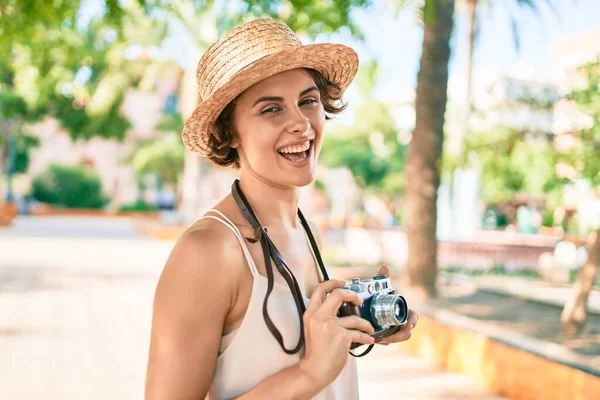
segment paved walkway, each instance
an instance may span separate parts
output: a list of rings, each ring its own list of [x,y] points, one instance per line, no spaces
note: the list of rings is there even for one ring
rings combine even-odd
[[[142,399],[154,289],[162,267],[173,243],[147,240],[138,236],[127,219],[106,220],[61,218],[21,218],[11,230],[0,230],[0,399],[20,400],[39,399],[59,400]],[[436,369],[423,360],[398,354],[392,346],[378,348],[359,362],[361,399],[399,398],[407,399],[498,399],[463,376]]]

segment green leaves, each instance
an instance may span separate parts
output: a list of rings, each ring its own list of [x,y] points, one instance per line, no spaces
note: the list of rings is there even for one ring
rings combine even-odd
[[[331,168],[344,167],[349,169],[361,188],[396,197],[402,194],[404,186],[404,167],[406,147],[398,142],[398,130],[387,105],[374,99],[372,95],[379,73],[377,65],[374,61],[366,62],[360,67],[356,80],[363,103],[353,113],[358,117],[351,126],[338,128],[337,130],[328,130],[320,156],[320,162]]]
[[[580,69],[580,73],[587,78],[587,84],[582,88],[573,90],[568,97],[572,101],[577,105],[577,108],[584,114],[574,118],[579,125],[574,147],[568,152],[561,155],[561,161],[568,163],[579,173],[582,178],[589,179],[593,185],[600,185],[600,72],[600,57],[593,62],[583,65]]]
[[[185,149],[183,144],[179,135],[183,126],[183,120],[180,114],[177,113],[173,114],[167,114],[158,125],[157,129],[164,131],[159,138],[140,144],[131,155],[127,161],[134,169],[139,180],[142,180],[145,175],[155,175],[159,177],[161,184],[168,184],[176,186],[183,172]]]
[[[102,185],[99,176],[94,172],[83,166],[71,167],[53,164],[45,171],[34,179],[32,183],[32,195],[36,200],[61,207],[72,208],[90,208],[94,209],[101,208],[109,201],[102,192]]]
[[[319,34],[335,32],[344,27],[348,28],[353,35],[360,38],[362,34],[352,20],[351,14],[354,9],[367,7],[372,4],[372,0],[243,0],[243,13],[240,14],[240,18],[263,16],[269,16],[282,19],[293,31],[314,37]],[[234,25],[240,22],[233,20]]]
[[[140,178],[146,175],[154,174],[159,176],[161,183],[167,183],[176,186],[183,171],[185,149],[178,135],[174,134],[170,134],[144,145],[138,149],[136,151],[131,159],[131,164],[136,172],[136,175]]]
[[[465,144],[466,149],[465,153],[473,152],[477,154],[483,172],[482,181],[482,195],[484,200],[493,202],[509,200],[518,192],[525,192],[535,195],[541,195],[557,187],[549,183],[554,179],[554,151],[550,142],[544,139],[536,140],[524,138],[523,134],[506,127],[497,127],[487,132],[475,132],[469,136]]]
[[[26,172],[30,162],[30,151],[31,149],[39,146],[39,139],[33,136],[27,135],[22,133],[18,133],[16,137],[15,156],[13,169],[13,173],[17,174]]]
[[[127,90],[142,81],[148,86],[151,79],[144,79],[146,67],[155,62],[142,56],[128,60],[127,51],[133,48],[159,44],[166,36],[166,25],[160,21],[148,18],[140,7],[123,8],[118,1],[107,1],[104,13],[94,18],[84,28],[78,27],[80,2],[72,0],[34,1],[10,1],[7,6],[0,6],[0,26],[3,31],[2,40],[10,36],[10,41],[4,42],[0,52],[0,95],[6,98],[21,98],[26,106],[19,109],[20,119],[25,119],[30,115],[47,115],[57,118],[73,137],[88,139],[95,136],[111,138],[123,138],[130,124],[120,113],[120,105]],[[15,23],[22,20],[22,30]],[[12,111],[12,118],[19,117]]]
[[[4,121],[15,118],[26,116],[28,111],[27,106],[23,98],[14,94],[5,92],[0,92],[0,118]]]

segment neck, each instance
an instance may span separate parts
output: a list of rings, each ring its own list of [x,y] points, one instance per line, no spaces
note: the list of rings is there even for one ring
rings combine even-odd
[[[248,201],[257,218],[263,227],[270,226],[281,226],[296,229],[299,225],[297,214],[300,189],[296,187],[291,187],[277,186],[254,177],[250,176],[245,176],[242,174],[239,179],[241,190]]]

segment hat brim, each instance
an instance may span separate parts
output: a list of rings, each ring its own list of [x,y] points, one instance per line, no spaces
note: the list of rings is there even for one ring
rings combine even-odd
[[[300,46],[282,51],[266,57],[248,66],[236,74],[225,84],[197,106],[185,123],[182,133],[182,138],[186,148],[203,156],[207,155],[209,135],[215,134],[216,127],[215,123],[219,115],[225,107],[241,93],[255,84],[269,77],[285,71],[301,68],[312,68],[323,74],[326,78],[340,86],[341,90],[345,91],[355,77],[359,65],[357,53],[347,45],[324,43]]]

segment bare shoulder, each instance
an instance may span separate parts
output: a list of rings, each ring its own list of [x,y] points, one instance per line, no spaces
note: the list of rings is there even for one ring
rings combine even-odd
[[[220,330],[229,312],[234,306],[244,259],[235,235],[222,223],[206,217],[193,224],[177,241],[168,258],[157,285],[155,295],[155,311],[169,314],[171,319],[179,316],[182,325],[198,326],[201,322],[201,313],[197,311],[200,303],[204,311],[209,311],[214,326]],[[219,281],[218,285],[210,284]],[[218,303],[215,298],[221,299]]]
[[[239,244],[233,233],[222,223],[210,218],[206,218],[198,221],[185,231],[177,241],[167,261],[161,279],[167,285],[172,274],[177,282],[184,280],[191,284],[197,284],[224,277],[232,277],[239,268],[239,264],[243,262],[239,248]],[[228,278],[228,282],[233,281]]]

